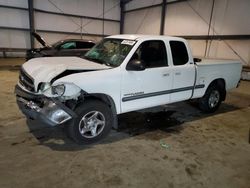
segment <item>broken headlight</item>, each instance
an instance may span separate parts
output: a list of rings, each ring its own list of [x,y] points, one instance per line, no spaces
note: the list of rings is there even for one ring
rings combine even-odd
[[[75,99],[81,94],[81,90],[79,87],[72,83],[60,82],[62,83],[55,83],[55,85],[51,85],[50,83],[42,83],[40,87],[40,92],[44,95],[48,97],[59,97],[63,96],[65,100],[66,99]]]
[[[41,82],[40,88],[41,92],[43,92],[50,88],[52,86],[50,85],[52,84],[48,83],[43,82],[42,84]]]
[[[40,87],[40,91],[46,96],[50,97],[51,96],[62,96],[64,94],[65,90],[65,86],[64,84],[60,84],[53,86],[52,87],[50,83],[42,83]]]
[[[63,84],[58,84],[60,85],[53,86],[51,87],[52,91],[52,94],[55,95],[62,96],[64,94],[65,90],[65,85]]]

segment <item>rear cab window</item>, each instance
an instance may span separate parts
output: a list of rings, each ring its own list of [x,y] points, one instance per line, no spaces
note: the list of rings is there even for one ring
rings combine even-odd
[[[76,45],[77,49],[87,49],[91,48],[96,44],[92,42],[83,42],[79,41],[81,42],[76,42]]]
[[[170,46],[172,55],[173,63],[174,66],[178,66],[183,65],[187,63],[188,63],[189,59],[189,58],[186,46],[184,42],[180,41],[171,41],[169,42]]]

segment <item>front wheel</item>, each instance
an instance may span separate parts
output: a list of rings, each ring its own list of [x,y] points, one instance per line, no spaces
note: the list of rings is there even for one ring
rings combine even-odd
[[[199,106],[202,111],[209,113],[215,112],[218,108],[220,105],[222,101],[222,89],[217,85],[211,85],[207,90],[204,96],[200,99],[199,100]]]
[[[111,110],[108,105],[100,101],[96,100],[88,100],[90,101],[83,102],[80,106],[76,108],[76,113],[78,117],[74,119],[70,125],[68,127],[68,133],[71,138],[76,142],[79,144],[91,144],[96,142],[107,136],[111,129],[112,125],[112,115]]]

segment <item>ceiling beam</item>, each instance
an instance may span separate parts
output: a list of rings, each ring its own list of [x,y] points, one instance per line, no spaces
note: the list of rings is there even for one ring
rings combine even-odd
[[[183,36],[183,35],[181,36],[175,36],[177,37],[186,38],[184,39],[191,40],[250,40],[250,35],[208,35],[210,36],[206,35],[189,35]]]
[[[162,6],[162,3],[158,3],[160,4],[156,4],[143,7],[137,8],[130,10],[125,10],[125,13],[136,11],[143,10],[150,8],[158,7]],[[170,4],[174,4],[186,1],[188,0],[178,0],[176,1],[167,2],[164,4],[168,4],[166,5]]]
[[[21,10],[28,11],[28,8],[19,7],[4,5],[0,5],[0,8],[7,8],[12,9]]]

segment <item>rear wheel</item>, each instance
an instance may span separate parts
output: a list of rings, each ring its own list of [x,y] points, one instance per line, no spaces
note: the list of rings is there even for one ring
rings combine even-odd
[[[215,112],[218,108],[220,105],[222,101],[222,95],[223,91],[217,84],[209,86],[209,87],[206,92],[204,96],[200,99],[199,100],[199,106],[202,111],[209,113]]]
[[[77,113],[78,117],[74,119],[70,125],[68,127],[68,133],[71,138],[76,142],[80,144],[91,144],[96,142],[107,136],[112,126],[112,116],[111,109],[104,103],[100,101],[96,100],[90,100],[83,103],[83,104],[76,108],[75,112]]]

